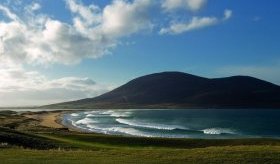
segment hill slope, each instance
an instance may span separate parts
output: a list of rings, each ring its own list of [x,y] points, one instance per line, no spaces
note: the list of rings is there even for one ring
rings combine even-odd
[[[280,108],[280,87],[271,83],[262,80],[247,76],[235,76],[231,77],[210,79],[184,73],[178,72],[164,72],[160,73],[152,74],[137,78],[114,90],[97,97],[68,102],[46,106],[48,108],[201,108],[276,108]]]

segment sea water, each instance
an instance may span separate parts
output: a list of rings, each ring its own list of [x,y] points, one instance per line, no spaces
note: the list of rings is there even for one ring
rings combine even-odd
[[[155,137],[178,138],[251,138],[265,137],[272,138],[280,138],[280,110],[262,109],[184,109],[157,110],[139,109],[134,110],[97,110],[78,112],[74,112],[64,115],[62,123],[67,126],[71,126],[86,132],[92,132],[113,135],[139,136],[144,137]]]

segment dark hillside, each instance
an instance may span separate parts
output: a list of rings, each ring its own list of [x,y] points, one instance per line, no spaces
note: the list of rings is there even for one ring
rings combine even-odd
[[[224,78],[218,78],[210,79],[179,72],[163,72],[161,73],[151,74],[137,78],[119,87],[112,91],[97,97],[75,101],[45,106],[51,108],[203,108],[280,108],[280,87],[274,84],[255,78],[247,76],[236,76]]]

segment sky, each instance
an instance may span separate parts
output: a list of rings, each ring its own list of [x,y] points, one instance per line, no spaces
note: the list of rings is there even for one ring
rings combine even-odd
[[[171,0],[0,0],[0,106],[34,106],[93,97],[109,91],[139,76],[164,71],[179,71],[206,77],[213,78],[241,75],[253,76],[280,85],[280,13],[278,0],[265,1],[261,0]]]

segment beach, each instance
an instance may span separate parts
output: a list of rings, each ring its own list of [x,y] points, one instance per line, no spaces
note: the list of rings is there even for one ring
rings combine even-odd
[[[39,121],[40,121],[40,125],[43,126],[51,128],[63,128],[62,124],[61,126],[59,119],[60,121],[61,114],[64,112],[60,111],[56,111],[52,112],[44,112],[32,113],[24,114],[24,116],[30,118],[35,119]]]

